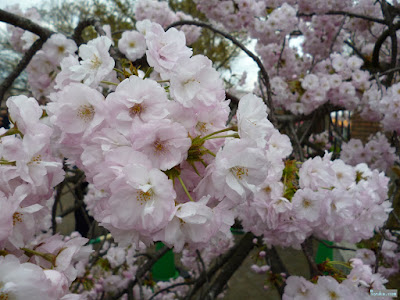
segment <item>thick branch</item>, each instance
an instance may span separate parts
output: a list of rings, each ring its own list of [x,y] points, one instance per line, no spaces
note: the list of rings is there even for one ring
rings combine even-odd
[[[303,251],[305,255],[309,265],[310,274],[311,278],[319,274],[318,268],[316,263],[314,259],[313,252],[312,238],[310,237],[311,238],[307,238],[301,245]]]
[[[89,26],[92,26],[94,23],[94,19],[90,18],[91,19],[85,19],[80,21],[75,29],[73,34],[71,37],[71,39],[73,39],[77,45],[78,47],[84,42],[82,38],[82,34],[84,29]]]
[[[397,23],[390,27],[390,29],[385,30],[377,40],[374,47],[373,52],[372,61],[372,65],[378,72],[380,68],[379,61],[379,56],[380,50],[383,44],[387,38],[391,35],[393,31],[396,31],[400,29],[400,22]]]
[[[215,299],[222,291],[227,282],[240,266],[254,246],[253,240],[255,236],[251,233],[246,233],[246,235],[240,240],[239,245],[237,249],[228,264],[224,266],[221,272],[210,287],[205,293],[205,297],[202,297],[202,299],[209,299],[206,297],[210,297],[210,299]]]
[[[310,17],[315,15],[319,16],[318,15],[322,16],[323,15],[340,15],[357,18],[373,22],[382,24],[386,24],[386,22],[385,20],[372,17],[355,13],[343,11],[328,11],[328,12],[321,14],[312,13],[310,14],[301,13],[297,14],[297,16],[302,17]]]
[[[5,22],[11,25],[22,28],[22,29],[27,30],[37,35],[43,40],[47,40],[48,37],[53,33],[51,30],[44,28],[28,19],[0,9],[0,21]]]
[[[27,52],[26,52],[21,60],[15,68],[2,83],[0,86],[0,104],[3,99],[6,92],[11,86],[16,78],[17,78],[28,65],[32,58],[38,50],[40,50],[43,45],[53,32],[47,29],[40,26],[28,19],[11,13],[0,9],[0,21],[16,26],[29,31],[33,33],[38,35],[41,39],[36,40]]]
[[[43,45],[46,40],[41,39],[37,39],[34,43],[27,52],[26,52],[21,60],[11,73],[4,80],[1,84],[0,87],[0,106],[1,104],[2,99],[3,101],[4,96],[7,91],[12,85],[15,80],[24,70],[28,65],[31,60],[35,54],[35,53],[41,49]]]
[[[282,261],[275,247],[271,247],[271,249],[267,249],[266,252],[268,259],[269,264],[271,267],[271,271],[275,274],[279,274],[284,273],[288,275],[289,275],[289,273]],[[274,284],[278,291],[281,297],[283,297],[282,296],[284,292],[285,284],[280,285],[276,281]]]

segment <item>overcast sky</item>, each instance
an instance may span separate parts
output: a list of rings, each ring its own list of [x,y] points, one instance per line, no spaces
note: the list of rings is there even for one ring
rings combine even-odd
[[[11,5],[19,4],[21,8],[26,8],[34,6],[41,2],[44,2],[41,0],[0,0],[0,8],[3,9],[7,6],[13,6]]]

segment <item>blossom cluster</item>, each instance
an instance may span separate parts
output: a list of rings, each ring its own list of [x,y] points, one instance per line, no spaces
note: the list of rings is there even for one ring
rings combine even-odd
[[[253,232],[257,235],[262,235],[266,244],[299,248],[306,238],[312,234],[320,238],[338,242],[343,241],[355,242],[372,237],[374,233],[374,228],[382,227],[391,209],[391,203],[386,201],[388,177],[376,170],[372,171],[364,164],[359,164],[355,167],[346,164],[341,160],[331,161],[331,154],[326,154],[323,158],[317,157],[305,161],[298,170],[299,178],[296,178],[297,169],[290,160],[285,168],[281,170],[283,182],[277,182],[273,184],[265,182],[264,188],[254,195],[253,199],[249,204],[240,206],[239,216],[245,229]]]
[[[384,284],[388,281],[378,273],[374,273],[369,265],[364,263],[358,258],[351,259],[351,266],[352,268],[346,279],[338,281],[332,277],[328,276],[319,276],[317,282],[314,284],[302,277],[294,276],[287,277],[285,290],[282,299],[286,300],[293,299],[361,299],[374,299],[375,297],[371,296],[369,290],[385,290]]]
[[[187,267],[195,265],[195,250],[201,250],[206,265],[232,245],[231,227],[237,217],[245,230],[262,237],[264,244],[298,248],[311,235],[330,240],[356,242],[370,237],[385,223],[392,205],[387,199],[389,178],[359,161],[346,163],[327,154],[301,163],[288,159],[293,150],[289,137],[279,132],[268,119],[267,107],[262,98],[248,93],[240,99],[234,124],[227,124],[230,111],[222,79],[209,58],[196,54],[186,45],[197,39],[200,32],[192,27],[164,29],[169,24],[187,16],[176,14],[161,1],[136,1],[136,30],[125,32],[117,46],[132,62],[145,56],[150,70],[117,70],[124,76],[117,79],[116,62],[109,51],[113,43],[109,36],[100,36],[78,47],[62,35],[53,35],[33,59],[28,70],[35,97],[47,97],[50,102],[41,108],[35,99],[22,96],[12,97],[7,102],[13,127],[8,130],[0,128],[0,171],[2,182],[0,189],[0,298],[24,298],[41,299],[77,299],[81,296],[71,294],[69,288],[77,277],[91,287],[81,291],[84,297],[95,299],[102,293],[114,294],[125,288],[136,272],[138,262],[135,251],[159,241],[184,254],[182,261]],[[380,89],[370,83],[361,59],[332,52],[340,49],[320,47],[321,42],[342,41],[346,35],[334,30],[340,23],[338,17],[318,16],[300,18],[295,11],[310,12],[313,1],[198,1],[198,8],[230,30],[248,30],[252,36],[259,39],[256,49],[266,68],[272,69],[273,105],[296,114],[308,114],[328,102],[351,110],[363,102],[364,113],[375,108],[372,98]],[[106,265],[95,265],[90,276],[84,268],[91,250],[86,239],[76,235],[64,238],[59,235],[39,234],[50,229],[49,208],[54,203],[53,188],[64,179],[63,156],[67,167],[77,167],[84,171],[90,186],[85,202],[91,215],[110,232],[119,246],[109,246],[105,255]],[[366,286],[381,289],[386,280],[355,258],[349,278],[340,283],[330,277],[320,276],[316,285],[296,277],[288,277],[284,298],[309,294],[311,298],[346,297],[352,293],[360,299],[366,295]],[[396,112],[397,86],[388,89],[377,118],[383,118],[384,127],[395,130],[395,113],[387,118],[386,111]],[[303,45],[306,55],[300,57],[295,49],[281,46],[289,32],[298,29],[307,37]],[[385,164],[394,161],[394,153],[381,134],[367,147],[372,154],[376,148],[386,153]],[[323,12],[328,9],[350,7],[352,1],[331,1],[325,6],[317,0],[316,11]],[[12,28],[15,47],[26,50],[29,44],[16,45],[20,31]],[[264,273],[268,266],[252,268]],[[386,243],[388,258],[393,245]],[[342,26],[357,27],[357,22]],[[369,28],[376,33],[383,28]],[[376,157],[375,165],[382,164]],[[388,274],[393,270],[381,269]],[[153,290],[146,287],[146,294]]]
[[[2,181],[0,192],[0,224],[0,253],[7,256],[0,258],[0,296],[21,299],[25,296],[34,299],[78,299],[74,296],[66,296],[69,292],[68,287],[75,279],[77,275],[76,262],[83,264],[92,250],[82,246],[87,243],[87,239],[77,237],[67,240],[58,235],[43,235],[42,232],[48,232],[51,225],[51,215],[50,210],[54,202],[53,188],[64,179],[63,160],[53,154],[51,143],[53,131],[46,118],[42,118],[43,110],[34,98],[29,98],[25,96],[15,96],[6,100],[12,125],[9,131],[1,127],[0,146],[0,170]]]
[[[135,2],[135,17],[137,21],[147,20],[158,23],[164,28],[173,23],[182,20],[193,20],[193,17],[180,11],[174,12],[169,6],[167,2],[162,2],[154,0],[140,0]],[[180,30],[184,32],[187,44],[190,45],[194,43],[200,37],[201,33],[201,28],[196,26],[184,25],[180,27]]]
[[[124,290],[127,289],[130,281],[135,278],[137,272],[143,262],[143,258],[140,253],[131,247],[122,247],[108,241],[105,241],[99,250],[100,256],[102,257],[92,262],[90,270],[86,264],[86,269],[80,274],[76,281],[72,284],[71,288],[76,290],[84,299],[91,300],[101,299],[105,297],[112,297]],[[142,286],[136,285],[132,288],[132,292],[135,298],[139,298],[142,293],[144,299],[148,299],[155,293],[172,284],[179,283],[183,283],[185,279],[181,276],[177,276],[176,278],[172,278],[168,281],[155,281],[149,276]],[[189,290],[186,284],[157,295],[152,299],[175,299],[176,295],[182,296]],[[146,247],[142,244],[138,250],[145,251]],[[128,295],[124,294],[121,298],[126,300]]]
[[[351,139],[346,143],[342,143],[342,150],[340,156],[342,160],[351,165],[356,165],[360,163],[364,163],[368,164],[371,168],[376,169],[383,171],[389,171],[389,169],[398,159],[395,153],[395,148],[391,146],[386,136],[379,132],[369,137],[368,141],[364,146],[361,140],[357,139]]]

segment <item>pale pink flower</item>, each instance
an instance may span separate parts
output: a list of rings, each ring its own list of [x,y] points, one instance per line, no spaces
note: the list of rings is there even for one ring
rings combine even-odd
[[[194,107],[198,101],[205,106],[210,106],[220,101],[223,101],[225,94],[223,84],[219,74],[212,66],[212,62],[206,57],[202,55],[197,55],[190,58],[185,58],[180,61],[170,78],[171,88],[171,92],[175,100],[182,104],[185,107]]]
[[[108,202],[111,214],[109,218],[109,223],[118,229],[135,231],[145,235],[150,235],[163,228],[167,223],[173,213],[175,206],[174,200],[176,196],[172,182],[164,173],[157,169],[148,169],[144,166],[140,164],[129,164],[122,170],[123,174],[111,184],[111,196]]]
[[[136,124],[135,128],[130,137],[132,144],[132,148],[147,155],[152,162],[154,167],[158,168],[165,171],[179,164],[186,159],[188,151],[191,145],[191,141],[185,128],[178,123],[166,119],[165,119],[142,124]]]
[[[164,242],[174,247],[174,251],[178,252],[182,251],[184,244],[187,243],[191,244],[206,243],[217,229],[213,225],[212,220],[214,216],[212,209],[206,205],[210,197],[211,196],[205,196],[197,202],[190,201],[176,206],[175,212],[172,219],[171,217],[170,221],[160,236]]]
[[[186,46],[186,42],[184,33],[174,28],[169,29],[166,33],[158,23],[152,23],[152,25],[146,33],[146,42],[148,50],[146,52],[148,62],[150,66],[154,67],[155,71],[159,72],[163,77],[172,72],[177,65],[178,60],[185,58],[189,58],[192,54],[192,50]]]
[[[211,176],[212,176],[214,186],[218,191],[219,197],[226,196],[231,200],[235,202],[243,202],[250,193],[256,191],[256,186],[264,182],[267,174],[267,162],[263,152],[261,149],[257,148],[247,140],[242,140],[236,139],[227,141],[224,146],[217,154],[215,160],[215,169]]]
[[[117,128],[117,130],[126,135],[132,130],[132,122],[148,122],[152,120],[163,119],[169,114],[168,109],[170,102],[164,89],[155,81],[151,79],[142,79],[136,76],[131,76],[131,77],[121,82],[117,87],[114,93],[111,93],[107,96],[106,101],[108,103],[109,113],[108,119],[111,126]]]
[[[5,299],[21,299],[44,300],[55,300],[51,295],[51,281],[47,279],[42,269],[38,266],[31,263],[22,263],[13,255],[10,254],[5,256],[0,256],[0,296]]]
[[[88,42],[87,44],[84,44],[79,47],[79,55],[82,59],[79,63],[79,65],[74,65],[69,67],[70,71],[72,72],[71,77],[74,81],[79,81],[83,80],[83,84],[95,87],[106,77],[112,72],[115,65],[115,63],[113,59],[110,55],[108,51],[111,45],[111,41],[108,37],[102,36]]]
[[[63,34],[58,33],[50,36],[50,37],[43,46],[42,49],[49,59],[56,65],[60,63],[63,58],[69,54],[73,54],[77,51],[78,47],[72,39],[67,39]]]
[[[284,300],[290,300],[294,299],[299,300],[306,300],[310,299],[312,290],[315,288],[315,285],[305,279],[305,278],[297,276],[291,276],[286,279],[286,284],[282,298]]]
[[[143,35],[137,31],[125,31],[122,35],[120,40],[118,42],[118,48],[129,60],[134,61],[140,58],[145,54],[146,50],[146,41]]]
[[[51,95],[50,97],[53,102],[49,103],[47,106],[47,110],[50,116],[51,123],[59,127],[64,132],[74,134],[90,135],[103,121],[106,116],[104,98],[102,94],[96,90],[89,87],[83,84],[77,83],[72,83],[59,92]]]
[[[247,94],[240,99],[237,112],[238,126],[238,132],[240,137],[244,139],[248,138],[249,139],[256,142],[259,147],[264,147],[266,143],[265,138],[269,132],[273,127],[272,123],[267,119],[267,107],[261,98],[251,94]]]
[[[33,98],[29,98],[23,95],[10,97],[7,101],[6,104],[8,108],[10,117],[16,126],[24,135],[28,134],[33,135],[38,137],[40,136],[44,137],[47,136],[47,139],[42,140],[42,142],[48,142],[51,134],[53,130],[49,127],[40,122],[40,118],[42,117],[43,113],[43,109],[39,105],[37,101]]]
[[[319,195],[318,193],[314,192],[310,189],[306,188],[307,189],[301,189],[297,190],[292,199],[293,207],[295,213],[298,218],[307,220],[311,222],[316,221],[320,216],[320,204],[323,200],[318,197]]]

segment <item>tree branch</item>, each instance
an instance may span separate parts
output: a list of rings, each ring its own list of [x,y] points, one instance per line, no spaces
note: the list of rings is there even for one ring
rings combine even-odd
[[[25,30],[27,30],[37,35],[43,40],[47,40],[51,34],[55,33],[54,32],[39,25],[24,17],[8,12],[4,10],[0,9],[0,21],[19,27]]]
[[[155,255],[150,259],[140,268],[138,270],[136,273],[135,279],[130,281],[127,288],[118,293],[112,297],[108,297],[107,300],[116,300],[123,296],[129,289],[133,289],[133,288],[140,279],[142,277],[149,271],[152,267],[166,252],[170,250],[169,248],[164,246],[162,249],[155,253]]]
[[[386,24],[386,22],[384,19],[380,19],[368,16],[350,12],[342,11],[328,11],[328,12],[320,14],[314,13],[308,14],[302,13],[298,13],[297,16],[300,17],[310,17],[314,16],[333,15],[340,15],[362,19],[364,20],[382,24]]]
[[[228,281],[240,266],[254,246],[253,240],[255,236],[251,233],[246,233],[246,235],[240,240],[239,245],[237,249],[232,257],[229,262],[229,263],[224,266],[221,272],[210,287],[206,290],[201,299],[209,299],[206,297],[210,297],[210,299],[215,299],[222,291]]]
[[[229,40],[247,54],[251,58],[255,61],[259,68],[262,76],[263,82],[266,87],[267,91],[267,104],[270,110],[271,120],[272,123],[276,124],[276,122],[272,100],[272,92],[269,79],[269,76],[262,63],[260,59],[239,41],[236,38],[229,34],[215,28],[209,24],[197,21],[185,20],[175,22],[171,24],[165,29],[166,31],[171,28],[183,25],[193,25],[201,27],[206,28],[224,37]]]
[[[11,73],[4,80],[1,84],[0,87],[0,105],[7,91],[12,85],[15,80],[24,70],[28,65],[31,60],[38,50],[39,51],[42,47],[43,45],[46,40],[41,39],[37,39],[33,44],[27,52],[26,52],[21,60]]]

